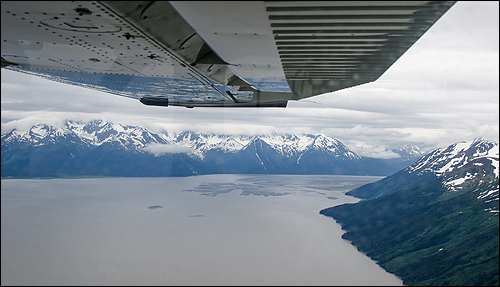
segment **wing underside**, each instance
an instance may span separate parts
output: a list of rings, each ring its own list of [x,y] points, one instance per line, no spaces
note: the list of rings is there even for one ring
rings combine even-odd
[[[243,1],[239,2],[217,1],[105,1],[99,2],[77,1],[2,1],[2,68],[35,75],[56,81],[139,99],[144,104],[161,106],[176,105],[189,107],[202,106],[233,107],[285,107],[288,100],[297,100],[374,81],[378,78],[405,52],[453,5],[453,1],[427,2],[385,2],[267,1]]]

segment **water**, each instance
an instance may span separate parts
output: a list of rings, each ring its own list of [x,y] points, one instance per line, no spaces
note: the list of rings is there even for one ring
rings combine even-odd
[[[340,204],[359,201],[343,194],[351,189],[381,179],[379,177],[339,176],[231,175],[211,175],[183,178],[129,178],[9,180],[1,180],[1,285],[8,285],[401,285],[402,281],[384,270],[340,236],[343,232],[333,219],[319,214],[320,209]]]

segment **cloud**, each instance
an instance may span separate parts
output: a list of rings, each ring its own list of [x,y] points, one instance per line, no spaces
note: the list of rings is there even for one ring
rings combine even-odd
[[[499,119],[499,2],[463,2],[459,1],[397,61],[377,81],[355,87],[298,101],[290,101],[287,108],[249,108],[233,109],[213,108],[153,107],[143,105],[137,100],[46,80],[33,76],[2,69],[1,106],[2,131],[13,128],[29,128],[32,123],[61,123],[66,119],[85,121],[100,119],[120,124],[143,126],[153,130],[174,133],[185,131],[233,135],[242,134],[297,133],[324,134],[335,138],[345,143],[349,141],[362,141],[374,147],[384,147],[380,150],[370,149],[373,155],[393,156],[382,151],[409,144],[443,147],[456,142],[482,137],[498,141]],[[173,147],[151,147],[152,154],[179,152]]]
[[[144,148],[144,150],[156,156],[160,156],[164,154],[169,154],[188,153],[192,151],[193,151],[191,147],[178,145],[166,144],[162,144],[152,143],[154,144],[150,144]]]
[[[349,148],[354,152],[359,155],[365,157],[377,158],[382,159],[389,159],[400,158],[400,155],[389,150],[385,149],[381,147],[365,146],[358,146],[352,143],[351,142]]]

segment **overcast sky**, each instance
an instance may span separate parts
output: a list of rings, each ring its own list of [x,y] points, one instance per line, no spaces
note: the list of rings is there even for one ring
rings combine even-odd
[[[84,121],[100,119],[122,124],[146,126],[156,131],[163,129],[172,132],[191,130],[207,133],[233,134],[237,133],[258,134],[275,132],[324,134],[339,140],[358,154],[379,157],[390,156],[384,149],[413,144],[430,148],[445,147],[455,142],[471,140],[478,137],[498,141],[499,135],[499,2],[458,2],[377,81],[356,87],[322,95],[296,102],[290,101],[287,108],[239,108],[235,109],[213,108],[156,107],[146,106],[136,100],[45,80],[37,77],[1,69],[1,129],[3,134],[14,128],[25,130],[36,123],[47,123],[60,126],[65,119]]]

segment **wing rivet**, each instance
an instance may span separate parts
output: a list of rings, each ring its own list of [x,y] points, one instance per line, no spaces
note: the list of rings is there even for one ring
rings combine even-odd
[[[91,15],[92,13],[89,9],[85,8],[84,8],[78,7],[80,8],[76,8],[75,10],[80,16],[87,15]]]

